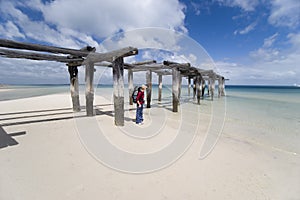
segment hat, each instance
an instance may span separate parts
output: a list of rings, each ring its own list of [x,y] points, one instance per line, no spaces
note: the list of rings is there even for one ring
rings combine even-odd
[[[141,89],[147,89],[147,86],[143,84],[141,87],[143,88]]]

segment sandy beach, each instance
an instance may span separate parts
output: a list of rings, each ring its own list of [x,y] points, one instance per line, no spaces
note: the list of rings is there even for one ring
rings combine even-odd
[[[191,123],[186,127],[198,128],[191,144],[180,158],[167,167],[151,172],[138,174],[122,172],[103,164],[84,144],[82,133],[78,133],[80,120],[88,120],[84,115],[84,110],[74,117],[71,107],[71,101],[68,93],[62,93],[0,102],[0,199],[6,200],[23,199],[68,199],[72,200],[79,199],[181,199],[226,199],[230,200],[237,199],[251,200],[255,199],[290,200],[300,199],[300,156],[297,150],[286,149],[248,137],[243,133],[250,130],[262,133],[263,129],[253,127],[241,120],[237,121],[228,114],[225,121],[221,136],[212,152],[205,158],[199,160],[199,154],[211,121],[210,103],[218,102],[203,101],[199,111],[194,104],[187,105],[188,112],[200,112],[200,120],[199,127],[194,127],[192,115],[185,115],[184,124]],[[152,109],[145,109],[145,123],[143,127],[137,127],[133,122],[135,111],[133,106],[125,106],[125,126],[121,128],[114,126],[113,109],[112,102],[109,95],[105,98],[97,95],[95,101],[98,112],[90,120],[96,120],[101,125],[101,130],[111,143],[129,152],[152,152],[158,150],[174,139],[176,131],[182,122],[182,115],[173,113],[169,110],[170,106],[167,102],[164,106],[154,104]],[[158,134],[145,139],[137,138],[137,134],[129,130],[135,130],[145,133],[161,121],[164,122],[161,129],[157,130]],[[187,138],[190,132],[185,132]],[[81,102],[85,101],[82,96]]]

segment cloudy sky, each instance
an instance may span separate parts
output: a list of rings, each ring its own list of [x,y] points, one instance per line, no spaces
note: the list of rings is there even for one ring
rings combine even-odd
[[[10,0],[0,0],[0,38],[27,42],[79,49],[87,45],[96,46],[98,53],[110,50],[105,44],[110,44],[107,40],[117,34],[122,34],[122,41],[118,40],[118,45],[122,44],[146,48],[150,44],[159,45],[157,39],[151,39],[151,35],[155,36],[157,31],[152,33],[149,27],[175,31],[198,43],[214,62],[219,72],[230,79],[229,84],[248,84],[287,85],[300,84],[300,0],[294,0],[203,0],[113,0],[109,1],[103,0],[28,0],[24,1]],[[33,83],[68,83],[68,74],[64,65],[56,62],[36,61],[17,59],[9,59],[0,57],[0,83],[12,84]],[[156,37],[166,41],[167,45],[173,46],[175,50],[182,47],[177,36],[170,37],[161,30],[160,35]],[[203,58],[191,53],[183,57],[188,61]],[[145,52],[139,58],[151,58],[152,53]],[[104,72],[103,80],[110,81],[109,73]],[[164,50],[165,46],[160,46],[156,47]],[[129,57],[128,62],[136,60]],[[150,31],[142,32],[143,28]]]

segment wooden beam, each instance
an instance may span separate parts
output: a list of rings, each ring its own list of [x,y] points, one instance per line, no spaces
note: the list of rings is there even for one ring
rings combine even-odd
[[[201,97],[204,98],[205,89],[206,85],[205,81],[202,77],[202,92]]]
[[[89,54],[88,51],[84,50],[80,50],[65,48],[37,44],[20,42],[12,41],[13,40],[0,39],[0,47],[12,48],[16,49],[20,49],[36,51],[48,52],[52,53],[61,54],[68,54],[80,56],[86,56]]]
[[[132,63],[131,65],[139,65],[152,64],[156,63],[156,61],[154,60],[147,60],[149,61],[144,61]]]
[[[83,64],[86,62],[91,62],[93,63],[105,61],[112,62],[114,61],[114,58],[125,57],[134,55],[138,54],[138,49],[136,48],[131,47],[128,47],[120,49],[105,53],[90,53],[86,58],[86,59]]]
[[[131,69],[134,71],[140,71],[155,70],[169,69],[171,68],[162,64],[145,64],[143,65],[135,65],[137,66],[131,65]]]
[[[197,103],[200,104],[200,100],[202,93],[201,77],[199,74],[196,79],[196,87],[197,93],[196,91],[197,95]]]
[[[222,77],[218,77],[218,98],[222,97],[221,96],[221,86],[222,88],[221,83],[222,81]]]
[[[190,92],[191,82],[191,77],[189,75],[188,80],[188,96],[190,96]]]
[[[180,71],[179,72],[179,79],[178,92],[178,100],[179,102],[178,103],[180,104],[181,93],[182,81],[182,77]]]
[[[193,79],[193,98],[195,101],[197,89],[196,87],[197,77],[196,75]]]
[[[133,71],[130,69],[128,69],[128,83],[129,99],[129,104],[132,105],[133,105],[133,100],[132,95],[134,90],[133,79]]]
[[[84,59],[82,58],[70,58],[67,56],[60,56],[48,54],[38,53],[28,52],[15,50],[1,49],[0,47],[0,56],[11,58],[29,59],[34,60],[43,60],[61,62],[65,63],[76,62],[80,62],[82,63]]]
[[[179,63],[168,61],[163,61],[163,64],[167,66],[173,67],[177,67],[179,71],[180,70],[183,69],[190,68],[190,63]]]
[[[93,104],[94,98],[94,87],[93,83],[94,75],[94,64],[92,63],[88,63],[84,66],[86,67],[85,71],[86,91],[85,90],[86,98],[86,112],[87,116],[93,116],[94,114]]]
[[[173,68],[172,71],[172,98],[173,112],[178,112],[179,96],[179,81],[180,73],[177,68]]]
[[[219,87],[220,93],[219,91],[219,96],[225,96],[225,78],[221,76],[219,78]]]
[[[160,73],[158,76],[158,101],[160,102],[162,98],[162,76]]]
[[[215,85],[215,81],[214,77],[211,77],[210,80],[210,92],[211,100],[213,100],[214,96]]]
[[[124,57],[134,55],[136,55],[138,52],[137,48],[129,47],[124,48],[105,53],[97,53],[92,51],[96,50],[92,47],[89,47],[89,46],[81,50],[72,49],[50,46],[35,44],[18,42],[9,40],[1,39],[0,40],[0,47],[29,50],[46,52],[60,54],[70,54],[74,56],[84,57],[88,58],[81,64],[83,65],[96,62],[107,61],[112,62],[113,58],[120,57]],[[65,61],[69,63],[69,60]],[[30,59],[34,59],[32,58],[27,58]],[[63,61],[59,61],[57,62],[61,62]]]
[[[68,70],[70,77],[70,89],[72,101],[73,109],[73,111],[77,112],[80,111],[79,91],[78,74],[78,70],[77,66],[68,66]]]
[[[118,58],[113,61],[112,69],[113,67],[113,83],[114,93],[113,97],[114,99],[115,121],[115,125],[118,126],[124,126],[124,76],[123,78],[124,67],[123,58],[121,57]]]
[[[151,102],[152,86],[152,71],[150,70],[149,69],[146,73],[146,79],[147,87],[146,91],[147,97],[147,108],[150,108],[151,106]]]

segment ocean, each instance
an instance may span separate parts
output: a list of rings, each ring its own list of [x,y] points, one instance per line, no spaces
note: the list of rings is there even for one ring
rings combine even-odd
[[[300,154],[300,87],[276,86],[234,86],[228,85],[226,88],[226,97],[220,98],[226,101],[226,107],[225,126],[222,133],[228,137],[240,137],[244,140],[261,145],[267,148],[271,148],[293,154]],[[0,101],[6,101],[16,99],[52,94],[69,92],[69,85],[23,85],[21,86],[8,86],[4,88],[11,90],[0,91]],[[106,98],[111,98],[112,92],[112,85],[99,85],[95,90],[95,95],[106,95]],[[171,86],[163,86],[163,98],[171,103]],[[153,85],[152,97],[154,103],[157,98],[158,89],[157,85]],[[183,86],[181,95],[182,99],[189,98],[187,92],[187,86]],[[205,95],[203,102],[210,102],[210,97]],[[80,85],[80,93],[84,95],[84,85]],[[125,101],[128,100],[128,91],[125,87]],[[219,101],[217,94],[214,101]],[[226,126],[228,123],[231,126]]]

